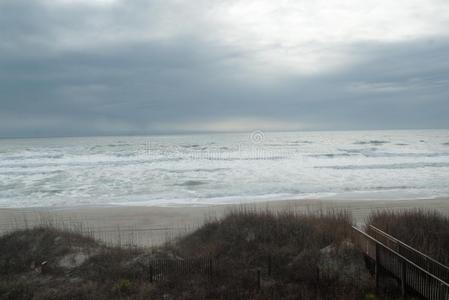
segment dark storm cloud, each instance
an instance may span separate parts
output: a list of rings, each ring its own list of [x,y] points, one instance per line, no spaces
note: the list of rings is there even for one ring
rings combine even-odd
[[[188,19],[169,24],[160,16],[167,16],[173,8],[142,1],[133,1],[118,5],[51,5],[50,2],[14,0],[0,2],[0,136],[94,135],[99,134],[140,134],[192,130],[222,130],[211,125],[223,120],[280,120],[289,129],[449,128],[449,40],[445,38],[429,39],[422,38],[406,42],[382,43],[348,43],[345,50],[359,59],[344,66],[328,72],[310,74],[287,71],[260,72],[246,65],[255,50],[230,47],[212,38],[216,33],[214,28],[201,28],[203,21],[199,15],[196,25],[169,36],[142,38],[143,31],[133,32],[134,27],[147,26],[155,35],[182,26]],[[188,14],[198,15],[193,9]]]

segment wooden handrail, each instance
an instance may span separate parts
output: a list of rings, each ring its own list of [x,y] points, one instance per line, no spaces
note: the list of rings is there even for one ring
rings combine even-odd
[[[403,295],[405,296],[406,285],[428,299],[434,300],[449,299],[449,284],[435,275],[415,263],[383,243],[357,228],[353,226],[353,231],[357,234],[358,246],[364,248],[363,252],[376,262],[376,266],[378,265],[401,280],[401,285],[403,289]],[[376,280],[378,277],[378,273],[376,273]]]
[[[410,265],[425,273],[427,275],[438,281],[449,288],[449,284],[439,278],[408,259],[392,249],[383,244],[359,229],[353,226],[353,230],[355,230],[359,233],[360,233],[373,242],[378,245],[390,252],[402,260],[403,260]]]
[[[449,268],[440,262],[401,241],[397,239],[391,235],[375,227],[376,226],[369,225],[368,229],[371,230],[385,238],[393,242],[398,245],[396,251],[414,262],[433,274],[434,270],[439,273],[434,275],[442,276],[443,274],[444,278],[439,278],[448,283],[449,277]],[[405,248],[408,251],[416,255],[416,257],[410,257],[401,251],[401,247]],[[420,263],[425,261],[425,264]]]

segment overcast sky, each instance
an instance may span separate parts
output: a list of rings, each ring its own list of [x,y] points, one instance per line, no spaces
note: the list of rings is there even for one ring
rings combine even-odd
[[[159,0],[0,0],[0,137],[165,133],[203,131],[378,129],[449,128],[449,0],[299,0],[293,1],[253,0]]]

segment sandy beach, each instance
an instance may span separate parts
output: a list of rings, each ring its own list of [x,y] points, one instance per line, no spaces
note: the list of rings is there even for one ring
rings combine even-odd
[[[66,208],[38,208],[0,209],[0,232],[7,232],[18,228],[29,227],[43,223],[52,223],[57,226],[74,229],[79,231],[88,232],[106,242],[116,244],[133,244],[147,246],[161,244],[197,228],[210,219],[219,218],[234,209],[247,209],[281,211],[294,211],[301,212],[336,209],[344,209],[350,211],[356,224],[363,224],[366,218],[372,211],[384,209],[400,210],[409,209],[421,209],[436,210],[449,216],[449,198],[440,198],[436,199],[406,200],[296,200],[274,201],[235,205],[223,205],[199,207],[167,207],[133,206],[78,207]]]

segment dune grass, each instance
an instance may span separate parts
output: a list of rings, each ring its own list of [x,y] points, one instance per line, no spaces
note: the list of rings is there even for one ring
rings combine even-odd
[[[85,229],[81,231],[59,226],[55,228],[50,222],[37,227],[13,231],[0,237],[0,299],[350,299],[395,299],[397,294],[375,296],[373,279],[366,268],[364,258],[351,242],[351,214],[342,210],[299,213],[293,211],[273,212],[242,207],[219,219],[211,218],[202,226],[193,232],[159,247],[143,248],[132,246],[113,246],[95,240]],[[438,240],[448,227],[449,222],[439,214],[419,211],[398,213],[378,212],[369,217],[370,223],[388,231],[392,228],[398,231],[392,232],[400,238],[428,248],[442,247],[438,253],[448,249],[444,239]],[[153,269],[151,278],[149,271],[157,260],[166,265],[170,262],[177,264],[193,259],[213,262],[211,271],[200,264],[198,271],[178,272],[174,269],[162,277],[159,269]],[[416,228],[415,234],[410,234],[410,228]],[[433,230],[436,235],[429,235]]]
[[[361,255],[352,246],[349,241],[352,222],[351,215],[345,211],[324,211],[313,213],[279,212],[259,211],[243,208],[231,212],[223,219],[211,220],[200,229],[178,241],[173,250],[178,256],[210,255],[217,258],[220,263],[220,276],[218,281],[212,281],[206,285],[199,284],[200,279],[181,282],[175,287],[160,288],[161,293],[178,293],[190,286],[196,286],[195,290],[189,290],[189,299],[202,298],[217,298],[227,294],[226,299],[240,298],[269,299],[273,298],[332,299],[362,299],[373,290]],[[261,289],[257,285],[257,275],[259,271],[261,275]]]

